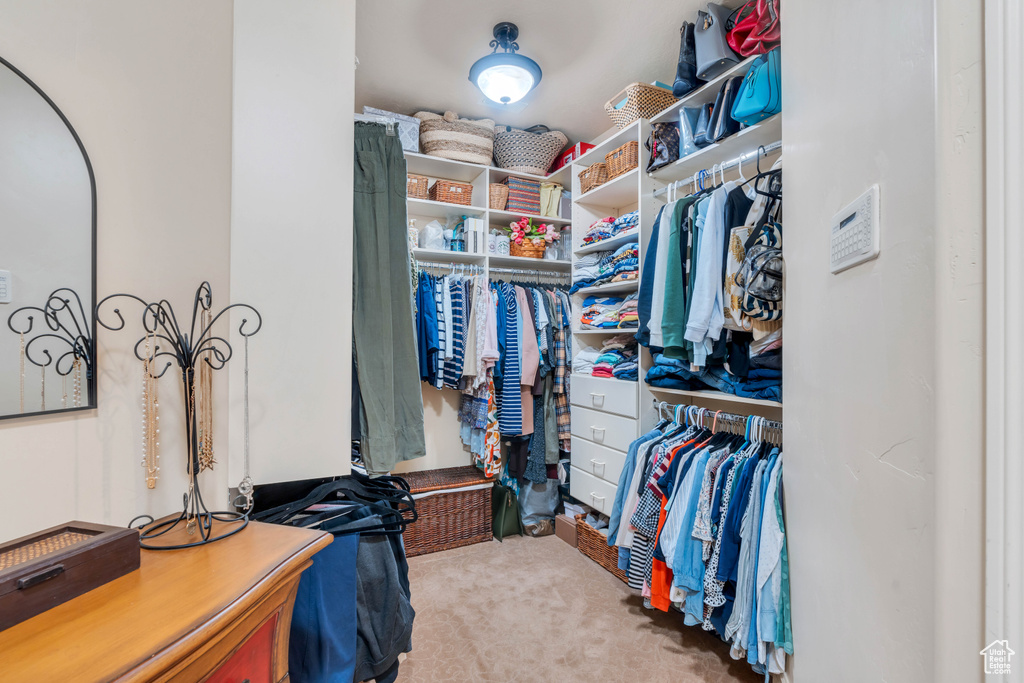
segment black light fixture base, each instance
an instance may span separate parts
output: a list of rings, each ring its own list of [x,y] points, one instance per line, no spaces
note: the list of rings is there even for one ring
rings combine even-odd
[[[517,25],[511,22],[500,22],[494,26],[493,31],[494,40],[490,41],[490,45],[496,52],[499,46],[507,52],[515,52],[520,48],[516,42],[519,32]]]

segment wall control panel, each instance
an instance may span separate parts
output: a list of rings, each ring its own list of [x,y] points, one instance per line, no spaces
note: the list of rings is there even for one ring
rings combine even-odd
[[[830,267],[833,274],[841,272],[866,261],[876,258],[880,252],[879,201],[879,186],[875,183],[866,192],[834,216],[831,223],[831,233],[830,238],[831,250]]]
[[[6,270],[0,270],[0,303],[10,303],[12,300],[12,295],[11,291],[12,287],[12,279],[11,272]]]

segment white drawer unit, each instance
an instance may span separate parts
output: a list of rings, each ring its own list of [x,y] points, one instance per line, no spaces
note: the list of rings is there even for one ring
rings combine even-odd
[[[632,418],[638,417],[638,408],[637,383],[609,378],[591,377],[583,375],[573,375],[572,380],[571,400],[572,404]]]
[[[573,436],[572,441],[571,462],[572,466],[605,480],[613,485],[617,485],[626,457],[626,453],[608,448],[604,446]]]
[[[574,498],[606,515],[610,515],[613,507],[616,493],[616,486],[574,466],[571,468],[570,483],[570,495]]]
[[[637,420],[610,414],[574,405],[571,409],[571,431],[572,435],[621,451],[627,451],[630,444],[637,436]],[[574,385],[573,392],[577,391]]]

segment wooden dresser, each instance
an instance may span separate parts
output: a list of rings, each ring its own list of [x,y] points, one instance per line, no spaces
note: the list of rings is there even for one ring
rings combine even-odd
[[[7,683],[130,681],[180,681],[190,683],[278,683],[288,680],[288,641],[293,603],[301,573],[311,564],[311,556],[331,542],[331,535],[322,532],[252,522],[237,535],[199,548],[171,551],[142,551],[140,569],[0,633],[0,679]]]

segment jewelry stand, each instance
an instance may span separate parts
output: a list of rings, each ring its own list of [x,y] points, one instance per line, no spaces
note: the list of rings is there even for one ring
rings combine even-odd
[[[74,407],[85,408],[94,406],[96,388],[93,379],[94,340],[91,335],[90,322],[77,292],[69,288],[58,288],[48,296],[43,306],[27,306],[19,308],[12,312],[7,321],[9,329],[25,338],[30,336],[35,325],[35,313],[41,314],[47,330],[30,337],[24,346],[24,358],[38,367],[44,368],[53,364],[59,377],[68,377],[78,367],[84,364],[88,395],[87,405]],[[55,362],[48,346],[54,342],[58,345],[68,349],[57,357]],[[22,329],[16,328],[17,318],[23,318]],[[41,356],[35,352],[38,346],[41,350]]]
[[[229,511],[209,511],[202,498],[198,480],[200,468],[199,453],[199,434],[193,389],[199,363],[205,362],[214,370],[221,370],[232,357],[232,348],[225,338],[213,335],[212,330],[219,318],[232,308],[246,308],[256,316],[255,329],[245,332],[248,319],[243,318],[238,331],[245,339],[258,333],[262,325],[262,318],[255,308],[246,304],[231,304],[216,314],[205,328],[196,331],[202,315],[212,309],[212,288],[205,280],[197,289],[194,300],[191,325],[187,334],[179,325],[172,306],[166,299],[152,304],[132,294],[115,294],[104,298],[97,306],[97,323],[114,332],[125,328],[125,320],[118,308],[112,310],[118,321],[113,324],[106,324],[101,317],[101,307],[109,300],[122,297],[135,300],[143,304],[142,323],[146,334],[134,345],[134,353],[139,360],[152,362],[161,356],[172,357],[179,366],[183,383],[188,455],[189,490],[184,494],[184,507],[179,516],[141,525],[140,547],[153,550],[168,550],[194,547],[226,538],[241,531],[248,523],[248,513]],[[199,533],[199,538],[191,543],[168,545],[159,543],[159,539],[183,522],[189,536]],[[147,338],[157,340],[149,358],[141,353]],[[174,362],[168,361],[162,371],[152,377],[161,378]],[[214,520],[220,523],[214,533]]]

